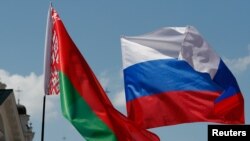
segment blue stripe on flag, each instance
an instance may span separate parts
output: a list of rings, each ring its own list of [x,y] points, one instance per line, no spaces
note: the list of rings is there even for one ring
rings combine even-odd
[[[143,62],[129,67],[124,70],[124,74],[125,88],[126,98],[127,102],[140,97],[145,96],[173,91],[211,91],[215,92],[222,91],[222,88],[211,80],[209,74],[205,73],[201,73],[194,70],[187,62],[174,59],[161,59],[163,60],[158,60]]]
[[[214,80],[214,82],[221,86],[224,90],[220,97],[215,100],[215,103],[220,102],[222,100],[234,95],[238,93],[240,93],[240,91],[239,87],[235,78],[231,72],[227,67],[223,61],[221,59],[220,62],[219,67],[215,76],[213,80]]]

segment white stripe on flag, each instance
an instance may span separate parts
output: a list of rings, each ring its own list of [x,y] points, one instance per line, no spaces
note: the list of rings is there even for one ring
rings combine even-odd
[[[184,60],[197,71],[207,73],[209,73],[212,80],[219,66],[220,58],[212,49],[195,28],[191,26],[185,27],[166,27],[147,34],[136,36],[129,37],[127,36],[121,38],[122,53],[123,61],[123,69],[138,63],[155,60],[162,59],[173,59]]]
[[[182,48],[180,52],[179,58],[180,60],[184,60],[190,64],[196,71],[200,72],[209,73],[209,74],[212,80],[213,79],[218,69],[218,68],[220,61],[220,57],[216,54],[205,40],[201,35],[195,28],[190,26],[186,31],[186,36],[182,45]]]
[[[165,27],[150,33],[139,36],[128,37],[126,36],[121,38],[121,42],[123,59],[123,67],[124,69],[130,66],[141,62],[159,59],[163,59],[178,58],[182,43],[185,37],[186,29],[185,27]]]

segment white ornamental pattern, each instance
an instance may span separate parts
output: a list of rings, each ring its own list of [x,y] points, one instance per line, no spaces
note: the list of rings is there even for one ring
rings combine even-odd
[[[59,52],[58,39],[56,31],[52,27],[52,33],[51,50],[51,56],[50,67],[51,69],[49,83],[49,94],[55,95],[59,94],[60,90],[59,75]],[[57,20],[61,20],[56,12],[57,11],[52,10],[52,16],[53,26]]]
[[[50,63],[51,71],[49,85],[50,86],[49,89],[49,93],[53,95],[54,94],[59,94],[60,90],[59,83],[59,70],[58,72],[59,63],[58,46],[58,40],[55,30],[53,33],[51,47],[51,65]]]

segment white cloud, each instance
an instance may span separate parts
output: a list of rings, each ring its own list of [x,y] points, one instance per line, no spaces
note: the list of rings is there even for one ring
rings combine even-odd
[[[36,75],[35,73],[31,73],[27,76],[23,76],[18,74],[11,74],[8,72],[4,70],[0,69],[0,80],[1,82],[6,84],[7,85],[6,89],[13,89],[14,91],[16,100],[20,98],[20,104],[24,105],[25,106],[27,110],[27,114],[31,115],[32,120],[33,119],[40,119],[42,114],[43,100],[44,93],[43,92],[43,75]],[[46,119],[53,117],[59,112],[54,109],[59,105],[58,98],[59,97],[53,96],[47,96],[46,101]]]
[[[120,79],[124,78],[123,77],[123,72],[121,69],[118,74],[119,75],[106,71],[102,72],[100,76],[99,74],[99,77],[98,77],[102,86],[105,90],[105,91],[109,91],[108,93],[107,93],[111,101],[115,107],[120,107],[118,108],[125,107],[126,102],[125,99],[125,95],[124,88],[116,88],[120,86],[121,85],[117,86],[112,83],[111,85],[111,82],[116,82],[115,77],[113,76],[117,76]],[[112,86],[112,90],[111,92],[109,88],[109,87]],[[112,94],[109,94],[110,93]]]
[[[103,72],[102,72],[100,76],[97,76],[97,77],[101,84],[104,90],[105,88],[105,90],[108,89],[108,85],[110,84],[110,78],[107,76],[109,75],[107,71]]]
[[[247,70],[248,68],[249,70],[250,64],[250,53],[246,56],[234,59],[230,59],[226,58],[223,59],[227,65],[230,69],[231,70],[235,73],[241,73]]]
[[[108,92],[107,94],[112,103],[116,109],[120,111],[122,113],[126,115],[126,105],[125,94],[123,86],[115,84],[115,83],[120,82],[120,81],[123,77],[123,72],[121,71],[117,74],[112,73],[107,71],[104,72],[100,74],[102,75],[99,75],[99,79],[102,86]]]
[[[117,107],[125,107],[126,105],[125,106],[126,103],[124,90],[123,90],[119,91],[119,92],[115,94],[114,98],[112,99],[112,103]]]
[[[126,116],[127,114],[126,107],[126,103],[124,90],[121,90],[117,92],[111,100],[115,108]]]

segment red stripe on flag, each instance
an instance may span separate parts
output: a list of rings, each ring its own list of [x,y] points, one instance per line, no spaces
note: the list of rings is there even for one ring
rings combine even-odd
[[[128,114],[129,119],[134,121],[141,127],[146,128],[150,128],[168,125],[172,125],[185,123],[196,122],[212,122],[229,123],[227,122],[234,123],[242,123],[237,119],[232,119],[228,117],[224,118],[226,117],[222,114],[217,115],[214,111],[214,100],[219,96],[219,92],[199,91],[176,91],[174,92],[170,92],[146,96],[133,100],[127,103],[127,107],[129,115]]]
[[[214,111],[216,115],[224,115],[224,118],[232,120],[237,120],[238,118],[239,122],[237,123],[242,124],[246,123],[245,122],[244,115],[244,101],[243,97],[241,93],[238,93],[225,99],[215,104],[215,108]]]

